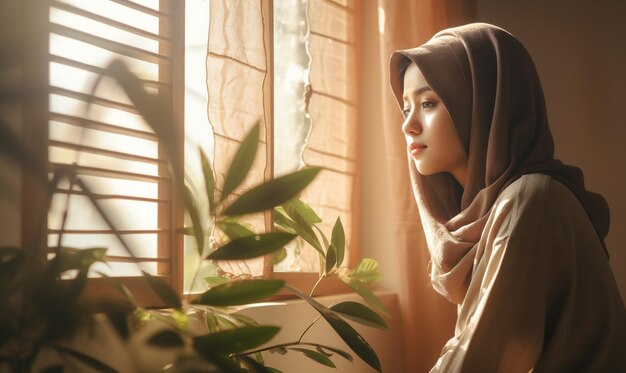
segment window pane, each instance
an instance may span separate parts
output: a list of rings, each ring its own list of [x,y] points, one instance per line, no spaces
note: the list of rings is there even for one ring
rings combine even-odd
[[[275,135],[274,150],[274,164],[275,176],[279,176],[296,171],[305,165],[302,157],[311,128],[311,119],[308,113],[309,70],[311,61],[308,51],[309,27],[307,14],[308,0],[291,0],[287,1],[274,1],[274,115],[275,119],[274,130]],[[314,249],[300,239],[288,245],[287,250],[287,258],[275,266],[274,270],[278,272],[318,272],[319,266],[318,254]]]

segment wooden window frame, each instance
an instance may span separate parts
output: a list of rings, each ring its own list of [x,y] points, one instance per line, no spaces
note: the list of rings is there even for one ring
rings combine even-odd
[[[23,3],[21,11],[22,16],[24,53],[22,61],[23,85],[27,91],[44,93],[29,96],[22,104],[22,134],[33,154],[44,164],[48,164],[49,124],[49,61],[49,9],[54,0],[30,0]],[[159,93],[169,95],[176,128],[180,139],[184,139],[184,58],[185,6],[184,1],[160,0],[161,12],[169,14],[170,19],[160,19],[160,29],[171,35],[171,50],[164,51],[171,56],[169,69],[159,68],[159,80],[164,79],[171,82],[169,93],[160,88]],[[179,294],[183,295],[184,251],[183,235],[174,233],[176,228],[184,225],[184,214],[182,202],[172,194],[173,185],[159,189],[159,198],[170,198],[172,208],[159,210],[158,222],[160,229],[167,224],[170,234],[158,235],[158,257],[168,259],[157,263],[157,276],[172,286]],[[23,247],[31,247],[33,238],[47,231],[46,219],[38,219],[46,208],[45,201],[45,192],[32,175],[22,173],[22,239]],[[117,277],[134,295],[139,305],[149,307],[158,307],[163,305],[159,298],[150,288],[142,277]],[[264,266],[264,276],[283,280],[308,293],[318,279],[318,273],[274,272],[266,259]],[[355,181],[353,195],[355,207],[352,226],[353,232],[346,261],[347,266],[353,266],[360,257],[358,250],[358,217],[360,188]],[[120,296],[103,278],[92,278],[85,289],[86,298],[105,295]],[[335,277],[330,277],[321,282],[316,291],[316,295],[324,295],[345,293],[351,291],[346,285]],[[268,21],[264,23],[266,42],[273,40],[273,0],[262,0],[263,13],[268,15]],[[267,79],[264,88],[270,123],[267,129],[269,137],[273,134],[273,79]],[[267,146],[267,167],[264,175],[267,180],[273,176],[273,146]],[[273,78],[273,43],[268,43],[271,47],[266,50],[266,59],[268,63],[268,74]],[[272,212],[266,212],[266,230],[273,230]],[[178,157],[181,167],[184,163],[184,147],[180,144]],[[282,299],[292,296],[285,290],[276,296]],[[132,2],[125,0],[113,0],[132,7]],[[159,175],[165,175],[165,167],[159,167]],[[359,174],[357,166],[356,181]],[[359,14],[359,5],[355,12]]]

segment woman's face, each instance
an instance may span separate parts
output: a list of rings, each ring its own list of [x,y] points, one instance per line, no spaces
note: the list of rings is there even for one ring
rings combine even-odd
[[[404,74],[403,112],[405,120],[402,126],[411,156],[419,173],[423,175],[430,175],[442,172],[450,172],[462,186],[464,186],[467,172],[467,158],[449,113],[439,97],[429,86],[416,64],[411,63]]]

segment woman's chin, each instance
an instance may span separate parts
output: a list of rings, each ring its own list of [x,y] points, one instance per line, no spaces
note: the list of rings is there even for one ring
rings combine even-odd
[[[416,169],[420,175],[425,176],[429,176],[439,172],[441,171],[436,171],[432,170],[432,168],[427,167],[426,168],[422,161],[414,160],[414,162]]]

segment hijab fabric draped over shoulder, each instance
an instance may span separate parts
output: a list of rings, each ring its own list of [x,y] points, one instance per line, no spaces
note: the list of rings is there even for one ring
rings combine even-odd
[[[504,189],[523,175],[533,173],[546,174],[568,187],[582,204],[601,240],[607,235],[609,226],[609,211],[605,200],[599,195],[586,191],[580,169],[566,165],[554,159],[554,143],[549,129],[543,93],[535,67],[527,51],[517,39],[505,30],[485,23],[476,23],[441,31],[425,44],[417,48],[397,51],[392,54],[390,64],[391,88],[402,109],[403,77],[408,65],[413,62],[419,67],[430,86],[441,98],[452,119],[468,158],[467,181],[463,189],[451,175],[445,173],[426,176],[419,175],[411,159],[409,165],[413,188],[432,259],[431,277],[434,288],[452,302],[462,304],[469,285],[478,243],[495,201]]]

